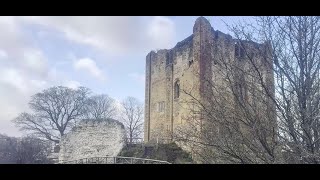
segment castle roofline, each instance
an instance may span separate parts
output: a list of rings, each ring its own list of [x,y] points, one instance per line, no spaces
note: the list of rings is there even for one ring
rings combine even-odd
[[[200,32],[200,28],[199,27],[207,28],[212,29],[213,29],[213,28],[210,23],[205,17],[201,16],[197,18],[193,27],[193,32],[194,34],[198,32]]]
[[[212,34],[216,37],[223,36],[227,39],[232,41],[239,42],[239,41],[246,44],[251,44],[255,46],[260,46],[266,44],[264,43],[260,43],[252,41],[238,39],[234,38],[229,34],[227,34],[218,30],[214,30],[207,18],[201,16],[196,19],[196,20],[193,27],[193,34],[179,42],[172,48],[168,49],[164,49],[154,50],[150,51],[147,56],[152,55],[150,54],[155,54],[163,52],[170,51],[174,49],[182,47],[186,44],[193,40],[194,34],[199,33],[203,27],[204,28],[211,29]]]
[[[172,48],[168,49],[165,49],[153,50],[148,53],[148,55],[151,54],[155,54],[163,52],[168,51],[179,48],[183,46],[188,43],[190,43],[193,39],[193,34],[190,35],[190,36],[179,42]]]
[[[193,37],[193,35],[194,34],[196,30],[197,31],[195,27],[199,27],[201,24],[201,26],[206,25],[204,26],[209,26],[212,31],[214,31],[214,30],[211,25],[210,23],[205,17],[201,16],[196,19],[193,29],[193,33],[193,34],[179,42],[172,48],[168,49],[164,49],[154,50],[150,51],[147,56],[150,54],[157,54],[158,52],[165,51],[169,51],[173,49],[181,47],[187,43],[191,41],[192,41]]]

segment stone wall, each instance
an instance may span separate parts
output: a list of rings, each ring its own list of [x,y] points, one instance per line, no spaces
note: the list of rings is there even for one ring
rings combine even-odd
[[[83,158],[95,157],[112,156],[117,156],[123,147],[125,142],[125,130],[123,124],[115,120],[111,119],[105,120],[82,120],[80,124],[69,133],[64,136],[61,140],[60,145],[59,162],[75,160]]]
[[[158,137],[162,139],[172,139],[172,133],[175,127],[183,123],[183,117],[187,115],[188,112],[185,107],[181,106],[181,102],[190,98],[180,91],[180,98],[174,98],[174,85],[178,80],[181,88],[182,89],[190,90],[200,84],[197,75],[199,69],[198,66],[198,62],[194,62],[193,53],[193,34],[183,41],[178,43],[172,50],[160,50],[157,52],[151,52],[147,55],[146,66],[146,76],[145,121],[145,141],[147,142]],[[161,101],[165,104],[163,111],[159,111],[158,106]]]
[[[251,84],[255,88],[259,88],[260,78],[250,72],[254,69],[252,63],[247,57],[239,48],[239,43],[247,47],[248,52],[244,52],[254,56],[250,59],[256,62],[261,73],[263,73],[263,80],[270,92],[274,89],[272,69],[272,62],[267,62],[265,55],[266,44],[261,44],[234,39],[229,35],[214,29],[206,18],[201,17],[196,20],[193,29],[193,34],[177,44],[174,48],[168,50],[164,49],[156,52],[153,51],[148,54],[146,60],[146,87],[145,110],[145,143],[155,139],[170,139],[174,141],[173,136],[178,128],[183,128],[187,120],[198,121],[201,127],[196,127],[200,129],[205,126],[206,121],[201,112],[194,114],[191,112],[197,112],[197,108],[191,105],[191,97],[183,92],[184,91],[192,95],[195,99],[200,100],[203,105],[211,106],[215,99],[212,97],[220,97],[219,103],[225,103],[226,108],[234,112],[224,112],[228,114],[237,114],[237,105],[234,101],[234,97],[232,89],[239,84],[243,84],[238,89],[242,91],[242,87],[246,87],[246,84]],[[271,116],[275,115],[274,107],[270,105],[261,104],[261,110],[270,112]],[[180,83],[180,97],[175,99],[174,95],[175,88],[174,85],[178,80]],[[159,102],[164,102],[165,106],[164,111],[159,111],[158,106]],[[213,126],[210,130],[215,131],[219,131],[217,126]],[[232,86],[226,77],[230,77],[232,82]],[[275,122],[275,118],[267,118],[272,120],[271,124]],[[258,100],[251,97],[251,101],[256,101]],[[275,125],[267,125],[272,127]],[[222,94],[217,94],[217,91]]]

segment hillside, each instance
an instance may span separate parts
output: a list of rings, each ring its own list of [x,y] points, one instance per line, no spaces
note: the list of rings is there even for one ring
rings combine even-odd
[[[167,161],[174,164],[188,164],[193,162],[191,156],[191,155],[184,151],[174,143],[169,143],[171,144],[160,144],[157,146],[144,146],[140,145],[128,146],[124,147],[120,153],[119,152],[119,156],[132,157],[161,160],[163,161]]]

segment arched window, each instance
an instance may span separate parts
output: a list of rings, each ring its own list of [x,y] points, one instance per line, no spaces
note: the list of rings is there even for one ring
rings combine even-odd
[[[174,97],[175,99],[179,98],[180,94],[180,84],[179,80],[177,80],[174,85]]]

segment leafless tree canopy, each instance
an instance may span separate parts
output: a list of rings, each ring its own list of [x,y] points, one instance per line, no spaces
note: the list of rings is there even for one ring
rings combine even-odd
[[[262,37],[271,42],[275,67],[274,71],[276,76],[276,103],[277,107],[280,132],[279,136],[283,144],[283,150],[287,158],[291,158],[291,162],[306,163],[320,163],[320,139],[319,135],[320,127],[319,120],[320,122],[320,56],[319,52],[320,48],[320,17],[307,16],[309,17],[261,17],[256,20],[263,31],[259,31]]]
[[[15,124],[23,130],[26,130],[31,132],[39,137],[43,137],[51,141],[58,143],[60,139],[65,133],[67,131],[75,125],[76,121],[79,117],[83,116],[85,112],[85,104],[87,100],[89,92],[88,88],[81,87],[75,90],[65,87],[59,86],[43,90],[41,93],[38,93],[31,97],[31,100],[29,104],[31,109],[33,112],[32,114],[26,113],[21,113],[17,118],[13,120]]]
[[[87,103],[86,106],[86,112],[83,116],[87,119],[104,119],[113,118],[116,114],[117,113],[116,110],[117,110],[114,103],[115,103],[113,99],[107,95],[101,94],[103,95],[96,95],[89,98]]]
[[[263,69],[264,64],[260,61],[256,59],[264,59],[261,57],[254,59],[247,58],[249,62],[251,59],[255,66],[242,64],[237,61],[231,61],[224,55],[218,56],[215,60],[214,80],[205,78],[203,83],[206,84],[206,89],[202,99],[194,95],[193,89],[190,91],[183,89],[183,93],[187,95],[188,99],[180,101],[181,105],[186,106],[190,114],[185,119],[187,124],[176,130],[175,137],[177,140],[193,146],[193,152],[202,163],[276,163],[278,154],[278,144],[276,138],[276,131],[275,118],[272,113],[273,109],[267,94],[271,93],[272,88],[265,88],[261,87],[259,74],[255,73],[255,67],[262,66],[256,69]],[[267,76],[265,72],[261,72],[265,78],[261,82],[268,80]],[[256,52],[255,56],[259,56],[259,52]]]
[[[213,162],[248,163],[320,163],[319,127],[320,113],[320,61],[319,56],[320,30],[320,17],[310,17],[257,17],[254,24],[246,22],[229,26],[236,39],[241,39],[240,45],[248,65],[243,67],[239,64],[232,63],[220,56],[216,61],[217,65],[221,71],[214,71],[222,83],[214,84],[206,82],[209,88],[206,103],[195,97],[192,92],[183,91],[193,99],[187,103],[192,110],[188,119],[189,130],[180,133],[177,137],[186,142],[193,142],[194,148],[203,161],[209,163]],[[254,42],[265,43],[265,47],[258,50],[257,54],[253,53],[246,42]],[[271,67],[274,78],[268,79],[265,72],[261,66]],[[264,61],[256,61],[254,57],[258,54],[266,54],[271,55],[263,57]],[[206,123],[203,129],[199,130],[199,124]],[[274,88],[267,83],[274,81]],[[276,110],[276,117],[272,116]]]
[[[38,138],[32,137],[23,137],[19,142],[17,149],[17,164],[46,164],[51,163],[47,158],[48,153],[50,149],[50,143],[47,141],[42,140]]]
[[[17,159],[16,146],[17,148],[17,141],[13,138],[9,137],[5,135],[0,134],[0,163],[3,164],[15,164]]]
[[[129,143],[132,144],[135,138],[141,138],[143,130],[143,117],[144,113],[143,108],[143,104],[133,97],[128,97],[120,104],[122,105],[121,120],[124,124],[126,128],[128,137],[129,139]]]
[[[33,137],[26,137],[20,138],[10,137],[3,135],[0,134],[0,163],[3,164],[27,164],[50,163],[50,162],[47,158],[47,154],[49,149],[49,145],[48,141],[44,141],[40,139]]]
[[[285,162],[294,163],[320,163],[319,144],[320,86],[320,61],[319,57],[320,27],[320,17],[308,16],[302,17],[256,17],[257,27],[252,27],[250,32],[240,25],[233,27],[233,30],[238,37],[253,40],[268,41],[271,45],[270,52],[272,52],[272,58],[274,62],[275,86],[276,95],[274,100],[277,110],[277,119],[279,130],[278,138],[282,144],[283,157]]]

